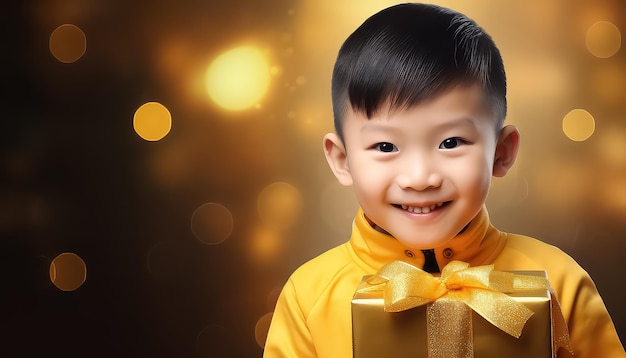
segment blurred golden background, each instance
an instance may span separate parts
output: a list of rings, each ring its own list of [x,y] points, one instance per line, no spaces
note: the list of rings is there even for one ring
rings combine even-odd
[[[0,66],[3,82],[0,165],[0,265],[4,279],[0,287],[0,356],[42,356],[54,353],[72,356],[260,357],[275,300],[288,275],[303,262],[348,239],[356,204],[350,189],[339,187],[326,164],[320,147],[323,134],[332,130],[330,78],[334,58],[343,40],[368,16],[396,1],[348,0],[193,0],[177,1],[29,0],[1,4],[3,44]],[[622,39],[626,26],[626,4],[619,0],[435,1],[466,13],[490,33],[502,51],[509,78],[509,122],[518,126],[522,134],[521,154],[512,174],[495,182],[488,203],[492,220],[500,229],[534,236],[556,245],[574,257],[595,280],[622,338],[626,332],[626,292],[623,285],[626,220],[626,58]]]

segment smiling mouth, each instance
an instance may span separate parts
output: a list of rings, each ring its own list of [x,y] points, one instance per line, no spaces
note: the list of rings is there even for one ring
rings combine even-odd
[[[411,213],[420,214],[427,214],[449,203],[450,202],[439,202],[441,203],[432,204],[428,206],[414,206],[406,205],[394,204],[393,206],[395,207]]]

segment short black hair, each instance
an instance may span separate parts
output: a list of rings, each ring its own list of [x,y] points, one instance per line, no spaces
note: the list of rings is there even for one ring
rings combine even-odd
[[[461,13],[436,5],[409,3],[389,7],[371,16],[347,38],[339,51],[332,77],[332,96],[335,130],[343,140],[342,119],[349,107],[371,118],[383,105],[389,104],[391,110],[411,107],[436,96],[458,84],[475,83],[481,86],[492,109],[497,129],[501,128],[506,114],[506,76],[500,52],[491,37],[471,19]]]

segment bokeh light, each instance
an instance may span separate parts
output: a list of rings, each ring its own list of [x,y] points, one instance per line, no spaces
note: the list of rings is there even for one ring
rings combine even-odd
[[[271,312],[262,316],[257,322],[255,326],[255,338],[258,345],[262,348],[264,348],[268,333],[273,313]]]
[[[308,81],[307,77],[303,75],[301,75],[296,78],[295,83],[300,86],[306,85]]]
[[[284,182],[275,182],[264,188],[259,195],[257,201],[257,207],[259,216],[261,220],[267,227],[280,230],[286,229],[292,227],[300,216],[302,209],[302,198],[299,190],[292,185]]]
[[[265,95],[269,87],[271,70],[265,55],[259,49],[249,46],[242,46],[227,51],[218,56],[210,65],[206,73],[206,86],[209,96],[216,104],[225,109],[235,111],[247,109],[256,105]]]
[[[171,114],[167,108],[158,102],[148,102],[139,107],[135,113],[133,120],[133,127],[137,134],[142,138],[148,141],[157,141],[163,138],[170,132],[172,124]]]
[[[219,244],[228,238],[232,234],[234,225],[233,217],[230,211],[222,205],[217,203],[206,203],[197,208],[192,215],[191,220],[191,230],[195,237],[202,242],[211,245]]]
[[[595,132],[595,119],[590,113],[583,109],[574,109],[567,114],[564,118],[562,124],[563,131],[567,137],[574,141],[585,141]]]
[[[50,279],[56,287],[63,291],[73,291],[82,286],[86,279],[87,271],[85,262],[77,255],[71,252],[67,252],[59,255],[51,262],[49,271]]]
[[[83,31],[78,27],[72,24],[65,24],[56,28],[52,33],[49,40],[49,48],[52,55],[61,62],[66,63],[73,63],[82,57],[86,51],[86,37]]]
[[[599,58],[609,58],[618,52],[621,46],[621,34],[619,29],[612,23],[608,21],[600,21],[595,23],[587,30],[586,37],[586,47],[590,53]]]
[[[279,251],[282,249],[282,235],[277,231],[263,227],[258,227],[253,233],[251,239],[251,245],[249,246],[251,250],[250,254],[254,259],[262,262],[266,262],[278,256]]]

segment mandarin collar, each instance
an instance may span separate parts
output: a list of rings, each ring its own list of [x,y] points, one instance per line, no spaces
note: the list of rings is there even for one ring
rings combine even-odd
[[[500,232],[491,225],[487,210],[483,207],[466,229],[445,245],[434,248],[437,261],[440,269],[453,259],[467,262],[472,266],[491,264],[500,253],[506,244],[506,233]],[[373,271],[377,271],[383,265],[396,260],[404,261],[420,268],[424,265],[424,256],[420,250],[410,248],[386,233],[382,233],[374,229],[369,223],[365,217],[363,210],[359,207],[353,226],[350,243],[358,258]]]

